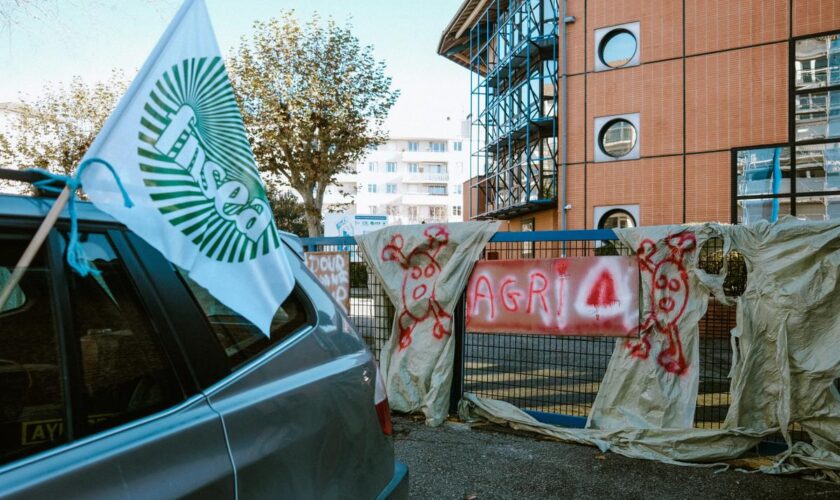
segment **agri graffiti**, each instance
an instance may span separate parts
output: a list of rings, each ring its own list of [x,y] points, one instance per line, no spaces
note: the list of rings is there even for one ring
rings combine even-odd
[[[696,249],[696,237],[690,233],[680,233],[666,238],[667,254],[663,257],[655,258],[658,250],[657,246],[652,240],[646,239],[642,241],[637,251],[641,271],[650,275],[651,282],[650,293],[650,309],[641,326],[642,336],[636,340],[628,340],[626,344],[631,356],[641,359],[649,359],[651,347],[651,336],[655,333],[663,336],[663,348],[657,356],[657,363],[667,372],[679,375],[686,373],[688,364],[685,358],[679,332],[678,323],[684,312],[689,298],[689,281],[684,262],[687,255]]]
[[[486,333],[514,333],[560,335],[616,336],[624,337],[637,336],[639,331],[639,267],[636,257],[605,256],[601,257],[507,260],[485,260],[477,263],[467,285],[467,331]]]
[[[432,333],[435,338],[441,339],[450,334],[451,315],[445,312],[435,297],[437,283],[441,275],[441,266],[437,259],[441,251],[449,243],[449,233],[444,225],[432,225],[424,230],[425,241],[407,253],[403,253],[404,239],[400,234],[395,234],[381,252],[381,261],[395,261],[404,271],[401,289],[402,297],[402,309],[398,317],[400,334],[399,341],[400,350],[407,348],[412,342],[411,335],[417,325],[431,317],[434,321]]]

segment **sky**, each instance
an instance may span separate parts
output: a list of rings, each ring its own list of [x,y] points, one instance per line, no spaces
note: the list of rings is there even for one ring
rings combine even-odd
[[[228,54],[250,30],[255,20],[276,17],[284,10],[293,9],[301,20],[308,19],[315,11],[344,23],[349,18],[355,34],[362,42],[373,46],[375,58],[386,61],[388,75],[393,79],[392,85],[401,91],[401,96],[392,110],[387,125],[392,136],[426,135],[449,117],[454,121],[464,119],[469,111],[469,71],[436,54],[439,37],[460,4],[460,0],[205,0],[223,54]],[[46,82],[66,82],[77,75],[89,82],[107,79],[112,69],[117,68],[132,76],[142,64],[180,5],[180,0],[35,0],[39,7],[12,13],[11,21],[0,23],[0,102],[17,101],[38,96]]]

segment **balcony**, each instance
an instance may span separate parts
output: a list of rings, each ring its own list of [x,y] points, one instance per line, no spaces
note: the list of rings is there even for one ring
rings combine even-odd
[[[411,163],[434,162],[445,162],[448,152],[433,151],[429,149],[428,150],[410,151],[407,150],[402,153],[401,161]]]
[[[408,205],[444,206],[448,206],[448,195],[444,194],[414,193],[406,193],[401,196],[399,201],[401,204]]]
[[[448,173],[435,173],[418,172],[414,173],[409,173],[403,176],[402,182],[407,183],[446,183],[449,181],[449,177]]]

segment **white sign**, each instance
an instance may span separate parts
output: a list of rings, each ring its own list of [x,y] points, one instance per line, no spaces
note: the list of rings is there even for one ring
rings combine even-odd
[[[324,236],[352,236],[364,234],[380,229],[388,225],[388,217],[385,215],[358,215],[342,213],[343,214],[326,214],[324,217]]]

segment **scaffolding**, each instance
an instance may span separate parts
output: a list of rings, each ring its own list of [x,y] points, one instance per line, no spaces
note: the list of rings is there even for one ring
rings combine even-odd
[[[558,34],[558,0],[497,0],[490,3],[473,25],[470,35],[471,102],[471,169],[469,195],[472,219],[504,219],[555,206],[557,202],[558,74],[557,54]]]

